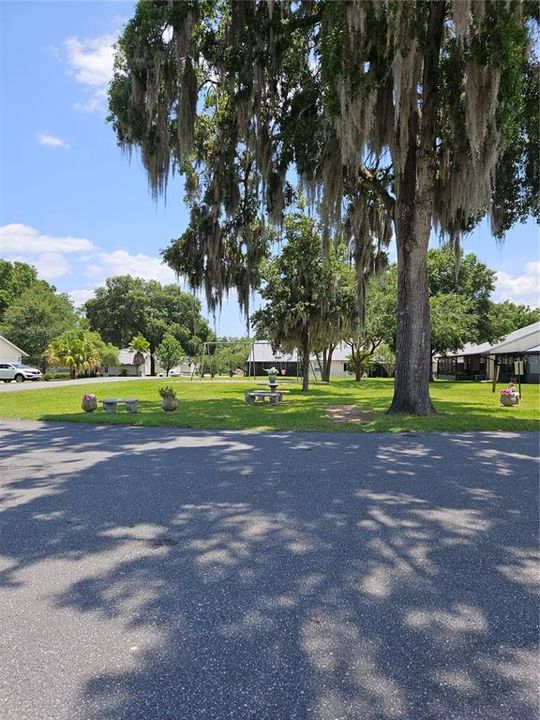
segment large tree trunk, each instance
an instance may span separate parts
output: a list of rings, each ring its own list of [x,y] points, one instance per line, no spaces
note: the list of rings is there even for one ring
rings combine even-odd
[[[437,119],[437,107],[439,58],[445,13],[445,0],[434,0],[429,6],[428,33],[424,51],[421,112],[414,109],[400,121],[408,123],[407,146],[400,146],[401,134],[397,137],[392,153],[396,170],[396,185],[395,224],[398,259],[398,291],[395,382],[393,400],[388,412],[427,415],[435,412],[429,394],[429,378],[431,362],[430,323],[427,266],[427,253],[435,195]]]
[[[434,410],[429,394],[429,381],[431,361],[430,328],[430,316],[427,267],[427,250],[431,224],[430,207],[424,208],[417,200],[416,209],[409,207],[396,209],[396,241],[398,253],[398,300],[396,345],[397,349],[394,395],[389,412],[422,415],[432,414]]]
[[[302,384],[302,391],[306,393],[309,389],[309,377],[310,363],[309,340],[307,336],[303,339],[302,348],[303,373]]]
[[[151,367],[150,372],[151,376],[155,376],[156,374],[156,366],[155,359],[152,348],[150,354],[150,359]]]

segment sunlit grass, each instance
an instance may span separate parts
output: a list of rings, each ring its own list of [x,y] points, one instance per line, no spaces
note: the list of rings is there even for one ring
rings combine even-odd
[[[393,416],[385,413],[392,399],[393,380],[370,379],[357,383],[351,380],[337,380],[328,385],[313,385],[309,393],[302,393],[297,383],[287,386],[290,391],[282,405],[274,407],[267,404],[245,405],[244,392],[254,386],[253,380],[193,380],[181,378],[135,380],[108,384],[70,385],[0,394],[0,417],[39,420],[223,429],[276,430],[360,431],[364,432],[385,431],[461,431],[482,430],[533,431],[538,429],[540,393],[540,385],[524,385],[522,402],[517,407],[507,408],[500,406],[498,393],[492,394],[490,384],[447,382],[435,382],[430,392],[439,414],[429,417]],[[82,413],[80,403],[84,392],[93,392],[101,399],[108,397],[137,397],[141,401],[139,414],[129,415],[122,409],[115,415],[106,415],[101,408],[91,414]],[[170,383],[177,390],[179,405],[175,413],[166,413],[161,409],[158,387]],[[357,422],[338,422],[326,415],[328,406],[353,406],[363,413]]]

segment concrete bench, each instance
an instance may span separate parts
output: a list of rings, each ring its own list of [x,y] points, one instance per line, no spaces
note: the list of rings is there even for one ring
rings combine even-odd
[[[284,390],[272,392],[268,391],[260,391],[256,390],[254,391],[249,391],[245,393],[245,400],[246,404],[252,405],[258,400],[265,402],[267,397],[271,405],[277,405],[282,399],[283,395],[289,392]]]
[[[103,408],[107,414],[112,414],[116,413],[117,405],[124,404],[128,413],[134,413],[138,412],[139,399],[134,399],[109,398],[102,400]]]

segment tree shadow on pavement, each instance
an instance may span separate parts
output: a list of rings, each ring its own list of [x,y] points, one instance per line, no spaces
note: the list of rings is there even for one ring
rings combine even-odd
[[[35,426],[32,430],[0,428],[0,468],[2,475],[0,597],[7,634],[16,652],[30,656],[46,687],[17,700],[37,716],[68,686],[57,716],[91,720],[207,720],[331,720],[531,718],[538,716],[536,654],[538,641],[537,550],[537,467],[532,438],[509,433],[402,435],[258,434],[107,426]],[[16,668],[9,679],[13,688],[26,672]]]

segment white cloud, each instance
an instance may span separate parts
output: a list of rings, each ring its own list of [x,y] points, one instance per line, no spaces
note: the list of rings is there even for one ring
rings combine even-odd
[[[71,267],[69,261],[60,253],[53,252],[49,253],[44,253],[37,256],[32,263],[37,269],[40,276],[46,280],[53,280],[71,272]]]
[[[535,307],[540,305],[540,261],[530,261],[525,264],[523,273],[515,277],[504,271],[497,271],[496,278],[496,287],[494,296],[498,301],[509,300],[516,303],[530,305]]]
[[[87,91],[85,99],[75,104],[76,109],[88,112],[103,112],[105,108],[107,86],[113,74],[114,58],[114,45],[118,36],[114,34],[105,34],[97,37],[85,38],[71,37],[64,41],[63,45],[68,66],[68,70],[78,83],[85,87]]]
[[[107,89],[105,87],[99,89],[92,93],[82,102],[76,102],[73,107],[77,110],[90,113],[95,112],[102,112],[106,109],[107,93]]]
[[[63,139],[46,132],[41,132],[37,134],[37,139],[40,144],[51,147],[60,147],[65,149],[69,149],[70,145]]]
[[[116,36],[112,34],[106,34],[98,37],[81,39],[74,37],[68,38],[64,43],[71,72],[80,84],[93,86],[100,86],[108,83],[112,76],[114,59],[114,44],[116,40]]]
[[[40,277],[49,281],[69,275],[78,283],[85,277],[89,279],[83,283],[92,287],[69,291],[71,298],[77,306],[93,295],[93,288],[103,284],[108,277],[128,274],[148,280],[156,280],[164,284],[176,283],[176,276],[170,268],[162,263],[161,258],[141,253],[133,254],[125,250],[106,251],[85,238],[46,235],[31,227],[23,224],[14,223],[0,226],[0,257],[13,261],[25,262],[35,266]]]
[[[110,276],[127,274],[149,280],[156,280],[162,283],[176,283],[176,275],[168,266],[164,265],[159,257],[155,257],[144,254],[138,254],[134,255],[124,250],[116,250],[111,252],[101,252],[97,254],[96,259],[100,265],[93,264],[87,265],[86,272],[87,276],[96,276],[100,274],[104,279]]]
[[[67,292],[75,307],[79,307],[83,305],[87,300],[94,297],[94,290],[90,289],[78,289]]]
[[[31,255],[9,254],[2,257],[12,262],[21,262],[30,264],[36,268],[39,277],[48,281],[54,280],[67,274],[71,273],[71,266],[67,259],[61,253],[40,253],[42,254]]]
[[[88,239],[65,236],[55,237],[42,234],[37,230],[27,225],[15,223],[0,226],[0,251],[3,255],[12,252],[20,254],[53,253],[75,253],[95,251],[96,247]]]
[[[101,265],[91,264],[87,264],[85,271],[85,275],[88,277],[93,277],[102,276],[104,271]]]

